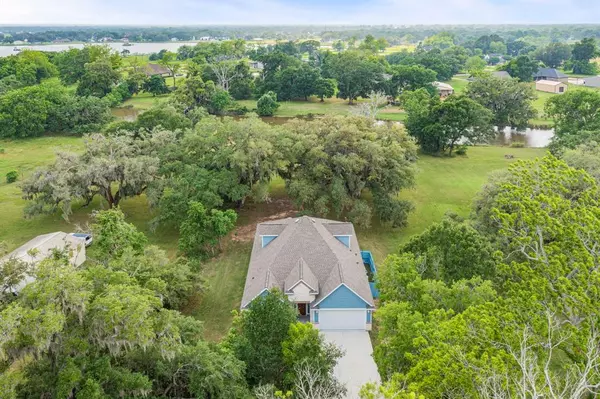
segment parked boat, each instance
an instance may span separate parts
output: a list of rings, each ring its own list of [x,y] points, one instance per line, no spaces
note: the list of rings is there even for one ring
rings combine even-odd
[[[22,51],[21,50],[20,48],[16,47],[15,48],[14,46],[13,51],[18,52]]]

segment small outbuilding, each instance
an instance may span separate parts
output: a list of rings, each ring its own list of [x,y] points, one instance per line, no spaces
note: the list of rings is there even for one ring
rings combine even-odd
[[[537,80],[536,83],[536,90],[544,92],[559,94],[566,92],[568,88],[568,85],[562,82],[557,81],[543,80]]]
[[[432,85],[437,88],[440,95],[440,97],[444,98],[449,96],[453,94],[454,90],[452,86],[446,83],[435,81],[436,82],[432,82]]]
[[[53,233],[44,234],[36,237],[0,259],[0,265],[12,259],[15,259],[29,264],[34,268],[45,259],[50,257],[55,250],[68,252],[69,260],[74,266],[80,266],[86,259],[85,241],[81,239],[63,232],[55,232]],[[34,280],[33,276],[27,275],[19,284],[13,288],[13,292],[19,292],[21,289]]]

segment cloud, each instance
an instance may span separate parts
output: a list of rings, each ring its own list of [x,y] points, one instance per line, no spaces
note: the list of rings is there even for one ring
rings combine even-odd
[[[200,24],[265,25],[298,24],[393,24],[397,25],[420,24],[488,24],[519,23],[596,23],[600,18],[600,2],[593,0],[370,0],[214,0],[175,0],[168,2],[156,0],[132,0],[126,1],[104,0],[1,0],[0,24],[154,24],[169,25]]]

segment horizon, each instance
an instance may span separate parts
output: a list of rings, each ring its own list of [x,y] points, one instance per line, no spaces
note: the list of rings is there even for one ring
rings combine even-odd
[[[292,0],[259,0],[249,3],[239,0],[181,0],[168,4],[154,0],[134,1],[123,4],[114,0],[63,0],[55,2],[46,2],[39,0],[25,0],[17,2],[4,4],[0,18],[0,26],[229,26],[320,26],[325,25],[348,26],[479,25],[548,25],[597,24],[600,19],[600,3],[582,0],[424,0],[417,2],[402,0],[348,0],[344,2],[340,0],[321,1],[311,0],[298,4]]]

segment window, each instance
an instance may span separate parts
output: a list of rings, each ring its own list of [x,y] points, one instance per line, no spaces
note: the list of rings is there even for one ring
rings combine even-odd
[[[275,235],[264,235],[260,238],[262,238],[262,247],[260,248],[264,248],[266,246],[276,238],[279,236]]]
[[[348,248],[350,248],[350,235],[335,235],[334,237]]]

